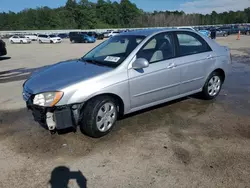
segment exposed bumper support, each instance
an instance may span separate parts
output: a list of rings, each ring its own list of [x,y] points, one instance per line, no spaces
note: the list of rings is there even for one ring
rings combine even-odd
[[[80,114],[80,109],[82,108],[83,104],[78,104],[61,106],[57,107],[41,107],[36,105],[32,105],[27,102],[27,108],[31,110],[35,121],[37,121],[40,125],[46,129],[50,130],[53,133],[57,132],[58,130],[62,130],[70,128],[73,128],[73,130],[76,130],[76,128],[79,123],[81,117]]]

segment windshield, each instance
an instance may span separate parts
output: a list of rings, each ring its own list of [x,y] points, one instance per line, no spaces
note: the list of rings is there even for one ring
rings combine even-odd
[[[126,35],[119,35],[113,37],[106,41],[102,43],[84,56],[82,60],[89,62],[96,63],[106,66],[116,67],[120,65],[128,56],[145,38],[145,36],[138,36],[130,35],[132,36]]]
[[[56,35],[49,35],[49,37],[54,38],[52,37],[56,37]]]

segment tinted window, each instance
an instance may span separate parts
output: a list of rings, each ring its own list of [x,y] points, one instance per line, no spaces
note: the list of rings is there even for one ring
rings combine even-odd
[[[138,53],[137,56],[137,58],[144,58],[148,60],[150,64],[151,63],[152,63],[169,59],[174,57],[175,55],[174,45],[173,38],[171,33],[162,33],[160,34],[159,34],[150,39]]]
[[[210,47],[208,45],[205,41],[204,39],[203,39],[198,35],[194,33],[187,33],[183,32],[181,33],[177,33],[177,37],[179,46],[179,56],[182,56],[195,54],[204,52],[211,51]]]

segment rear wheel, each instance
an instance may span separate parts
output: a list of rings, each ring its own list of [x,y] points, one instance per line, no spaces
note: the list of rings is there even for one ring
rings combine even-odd
[[[222,85],[223,82],[222,77],[218,72],[215,72],[211,73],[206,82],[203,88],[202,95],[204,99],[209,100],[213,99],[217,97],[221,89]]]
[[[92,99],[88,102],[87,103],[83,111],[83,117],[80,124],[81,131],[85,134],[91,137],[98,138],[103,136],[109,133],[112,129],[117,119],[118,113],[118,107],[114,99],[108,96],[101,96],[96,98]]]

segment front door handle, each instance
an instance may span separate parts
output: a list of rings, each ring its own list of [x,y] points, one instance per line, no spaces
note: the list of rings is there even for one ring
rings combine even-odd
[[[207,59],[212,59],[213,57],[211,54],[207,56]]]
[[[175,66],[175,64],[174,63],[170,63],[167,67],[169,69],[176,67]]]

